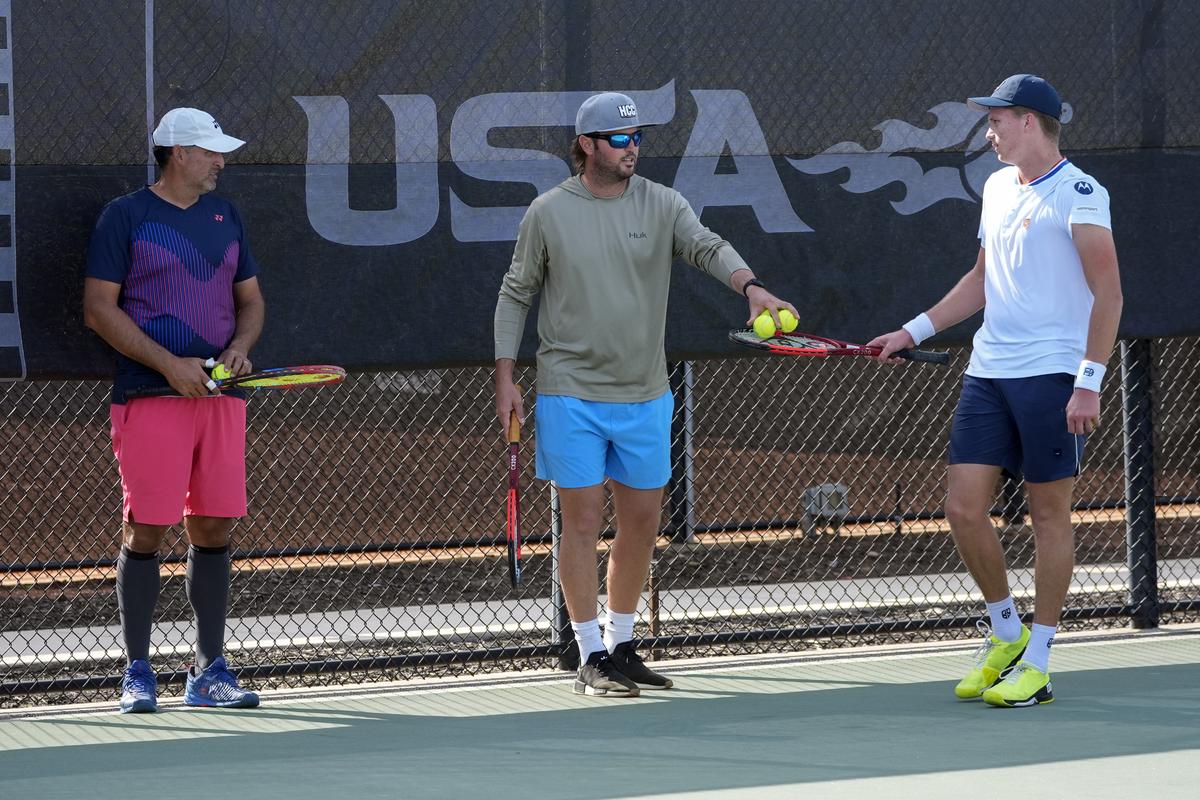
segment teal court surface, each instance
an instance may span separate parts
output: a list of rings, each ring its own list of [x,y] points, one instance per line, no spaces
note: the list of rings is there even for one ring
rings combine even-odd
[[[1062,635],[1056,641],[1052,663],[1055,703],[1027,709],[998,709],[953,699],[952,686],[968,666],[973,645],[961,642],[660,663],[677,687],[631,699],[574,696],[570,674],[551,672],[265,694],[260,709],[235,711],[186,709],[171,699],[155,715],[119,715],[114,704],[19,710],[0,713],[0,799],[192,797],[216,798],[561,798],[571,800],[618,798],[759,798],[1122,797],[1200,797],[1200,626],[1174,626],[1157,631]]]

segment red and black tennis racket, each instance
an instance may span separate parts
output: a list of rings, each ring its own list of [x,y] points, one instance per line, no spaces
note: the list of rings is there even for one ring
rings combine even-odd
[[[773,336],[763,339],[752,329],[744,328],[731,331],[728,338],[740,345],[781,355],[822,357],[833,356],[860,356],[877,357],[882,350],[878,347],[863,346],[830,338],[795,332],[791,333],[778,332]],[[912,349],[895,351],[892,356],[913,361],[944,365],[950,362],[949,352]]]
[[[506,515],[507,519],[506,528],[507,553],[510,582],[514,588],[522,584],[521,563],[520,499],[520,475],[519,462],[520,440],[520,419],[515,410],[510,415],[507,437],[508,445],[507,459],[508,475],[508,487]]]
[[[216,377],[224,372],[217,370],[218,362],[210,358],[203,365],[212,372],[207,385],[210,391],[217,392],[232,388],[288,390],[338,383],[345,379],[346,373],[342,367],[327,365],[314,365],[274,368],[238,376]],[[125,397],[130,399],[142,397],[171,396],[179,394],[170,386],[136,388],[126,392]]]

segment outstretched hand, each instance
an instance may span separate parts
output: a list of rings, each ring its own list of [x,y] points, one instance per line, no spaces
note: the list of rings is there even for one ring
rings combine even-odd
[[[914,343],[912,336],[902,328],[895,331],[878,336],[865,344],[869,347],[879,347],[882,351],[875,358],[882,362],[896,364],[904,363],[903,359],[892,356],[895,352],[913,347]]]
[[[799,314],[793,305],[775,296],[764,288],[757,286],[751,286],[747,292],[747,299],[749,304],[750,314],[746,322],[746,326],[752,326],[756,318],[766,310],[770,313],[774,321],[777,330],[781,330],[783,326],[779,317],[779,310],[786,309],[798,320]]]

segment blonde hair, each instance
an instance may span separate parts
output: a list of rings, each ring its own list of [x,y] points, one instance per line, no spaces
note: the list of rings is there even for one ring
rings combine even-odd
[[[1028,113],[1032,113],[1036,118],[1043,133],[1056,145],[1059,143],[1062,127],[1061,122],[1053,117],[1043,113],[1027,107],[1017,106],[1013,106],[1009,108],[1019,116]]]

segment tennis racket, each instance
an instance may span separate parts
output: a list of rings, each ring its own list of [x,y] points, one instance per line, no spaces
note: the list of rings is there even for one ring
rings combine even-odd
[[[217,379],[211,377],[207,383],[209,390],[215,392],[233,388],[289,390],[338,383],[345,379],[346,373],[342,367],[327,365],[311,365],[268,369],[248,374]],[[129,399],[143,397],[170,396],[179,394],[170,386],[134,388],[124,394]],[[210,358],[203,363],[205,368],[211,370],[218,365],[216,359]]]
[[[520,501],[520,477],[519,462],[520,440],[520,419],[515,410],[510,415],[507,437],[508,445],[507,459],[508,473],[508,488],[506,514],[507,518],[506,531],[508,568],[511,585],[515,588],[522,583],[521,564]]]
[[[728,338],[741,345],[782,355],[823,357],[830,356],[863,356],[874,357],[880,354],[882,348],[864,346],[833,339],[796,332],[790,333],[777,332],[774,336],[763,339],[752,329],[744,328],[730,331]],[[912,349],[895,351],[892,356],[912,361],[939,364],[949,364],[950,356],[949,352]]]

